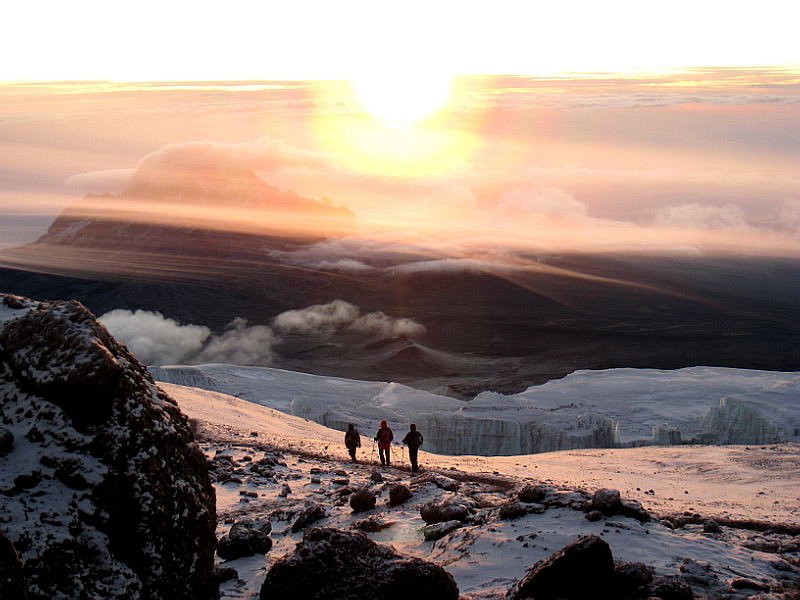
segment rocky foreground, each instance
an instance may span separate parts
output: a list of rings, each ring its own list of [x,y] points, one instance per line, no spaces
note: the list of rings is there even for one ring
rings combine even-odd
[[[395,466],[382,469],[371,463],[368,446],[361,450],[362,463],[352,464],[339,459],[340,432],[241,400],[187,388],[167,387],[176,400],[155,384],[145,368],[78,303],[40,302],[3,295],[0,310],[0,598],[130,599],[279,598],[490,599],[570,599],[800,598],[800,528],[795,522],[749,520],[691,510],[661,515],[641,504],[653,490],[642,490],[637,499],[624,497],[610,484],[587,489],[500,472],[467,472],[440,456],[431,470],[411,476],[401,454]]]
[[[221,595],[225,598],[362,598],[381,585],[387,598],[602,598],[615,599],[754,598],[800,598],[800,526],[712,517],[693,512],[665,515],[650,513],[639,501],[622,498],[615,489],[581,490],[496,475],[481,476],[454,469],[435,469],[418,475],[410,473],[406,465],[384,469],[369,462],[352,464],[325,455],[324,448],[308,443],[309,451],[280,449],[271,444],[269,435],[228,426],[196,422],[218,492],[220,525],[219,568],[222,576]]]

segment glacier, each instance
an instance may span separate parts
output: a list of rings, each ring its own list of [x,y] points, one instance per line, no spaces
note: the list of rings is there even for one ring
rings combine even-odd
[[[416,423],[425,437],[425,450],[445,454],[510,455],[574,449],[691,443],[710,444],[761,444],[800,440],[800,373],[773,372],[713,367],[692,367],[675,370],[638,369],[628,368],[577,372],[512,395],[484,391],[468,402],[398,384],[320,376],[271,368],[212,364],[206,365],[150,367],[156,380],[225,393],[343,431],[352,421],[369,440],[381,419],[388,419],[398,439],[409,423]]]

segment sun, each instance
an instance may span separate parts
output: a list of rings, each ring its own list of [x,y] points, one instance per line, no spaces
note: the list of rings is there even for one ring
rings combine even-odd
[[[389,124],[403,125],[416,124],[430,117],[445,107],[450,97],[453,77],[438,73],[418,72],[403,74],[387,72],[355,78],[351,82],[356,99],[363,109],[373,116]]]

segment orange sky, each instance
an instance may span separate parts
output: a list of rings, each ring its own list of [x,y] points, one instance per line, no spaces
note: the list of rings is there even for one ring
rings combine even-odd
[[[8,84],[0,88],[0,191],[0,246],[35,238],[65,205],[88,191],[122,191],[143,160],[230,161],[253,172],[272,185],[316,199],[327,198],[356,212],[357,221],[349,235],[412,240],[418,243],[446,245],[446,253],[462,257],[497,246],[550,250],[628,250],[652,252],[733,252],[798,255],[800,226],[800,74],[788,69],[697,69],[671,75],[567,77],[482,76],[456,78],[447,89],[449,96],[417,94],[410,84],[398,80],[398,94],[368,99],[369,92],[345,82],[282,82],[170,84]],[[143,218],[171,221],[181,215],[166,206],[139,211]],[[396,98],[406,96],[421,108],[414,115],[397,107]],[[224,224],[209,210],[205,219],[210,226],[231,227],[230,217]]]

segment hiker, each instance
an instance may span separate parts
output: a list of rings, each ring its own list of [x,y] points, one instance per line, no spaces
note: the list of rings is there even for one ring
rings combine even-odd
[[[423,436],[416,429],[416,424],[410,424],[410,430],[403,438],[402,443],[408,446],[409,450],[409,460],[410,460],[413,472],[419,472],[418,459],[418,451],[423,442]]]
[[[347,431],[345,434],[344,442],[351,457],[352,462],[357,462],[356,457],[356,449],[361,447],[360,435],[354,424],[350,423]]]
[[[391,443],[393,439],[393,431],[388,427],[387,420],[382,420],[380,426],[380,427],[374,439],[378,443],[379,455],[382,465],[390,466],[390,453]]]

